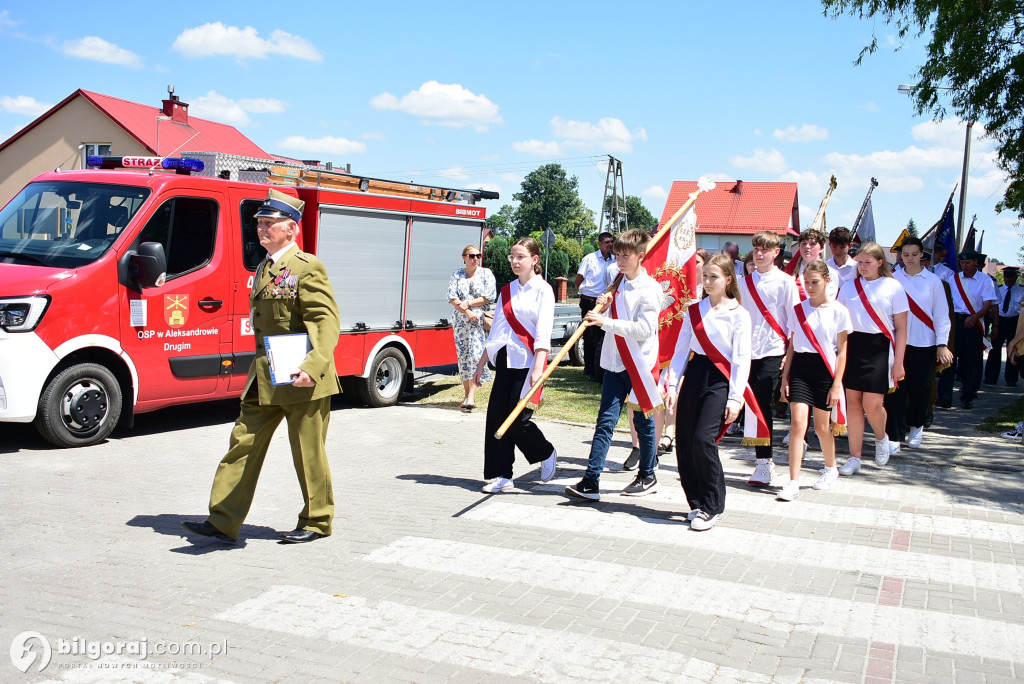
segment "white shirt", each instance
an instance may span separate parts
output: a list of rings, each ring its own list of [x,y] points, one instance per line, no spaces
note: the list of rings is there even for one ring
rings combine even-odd
[[[950,327],[948,308],[944,287],[939,277],[925,270],[913,276],[902,268],[894,277],[904,289],[908,298],[912,298],[931,319],[935,327],[934,331],[930,328],[911,311],[908,314],[908,326],[907,345],[917,347],[928,347],[936,345],[947,345]]]
[[[1018,317],[1022,302],[1024,302],[1024,286],[1017,284],[1013,284],[1010,299],[1010,304],[1008,308],[1003,306],[1007,290],[1009,286],[1005,284],[998,287],[997,298],[997,303],[999,307],[999,315],[1003,317]]]
[[[882,321],[888,328],[890,334],[894,334],[894,315],[901,313],[908,312],[909,308],[905,292],[899,282],[893,277],[879,277],[871,281],[861,278],[851,281],[841,288],[839,300],[849,310],[854,331],[875,334],[883,333],[866,310],[857,292],[856,283],[860,282],[872,307]]]
[[[838,352],[837,340],[840,332],[850,333],[853,329],[851,317],[848,309],[841,303],[830,300],[820,307],[810,306],[807,321],[818,341],[823,347],[830,346],[833,352]],[[794,353],[808,353],[818,355],[817,351],[804,332],[796,313],[796,307],[791,307],[788,316],[792,333]]]
[[[952,279],[954,271],[948,267],[945,263],[942,262],[933,264],[933,273],[941,279],[952,284]]]
[[[996,293],[994,281],[987,275],[978,270],[973,277],[968,278],[961,271],[958,275],[975,312],[979,312],[986,302],[996,303]],[[960,294],[955,277],[948,280],[951,288],[955,313],[969,315],[971,313]]]
[[[829,259],[826,263],[831,269],[836,271],[839,275],[838,282],[840,289],[845,283],[850,281],[857,276],[857,265],[856,261],[848,256],[846,263],[840,266],[836,263],[834,257]]]
[[[642,267],[640,273],[631,281],[623,277],[618,288],[615,304],[619,319],[611,319],[611,303],[603,313],[607,316],[605,322],[601,327],[605,333],[630,338],[640,343],[641,352],[646,369],[652,369],[657,365],[659,348],[658,335],[658,318],[660,311],[661,287]],[[614,339],[606,335],[602,347],[600,363],[602,368],[612,372],[622,372],[625,367]]]
[[[752,275],[756,290],[768,311],[772,314],[785,334],[785,338],[778,334],[758,308],[748,290],[746,276],[739,279],[742,306],[750,315],[752,323],[751,358],[756,359],[785,355],[785,341],[790,333],[787,313],[800,300],[794,279],[778,268],[774,268],[764,273],[755,271]]]
[[[606,260],[598,249],[582,258],[578,270],[578,275],[582,275],[584,279],[581,283],[579,289],[580,294],[592,297],[596,297],[605,292],[610,284],[607,272],[609,267],[615,264],[615,257],[611,254]]]
[[[528,350],[506,319],[503,310],[504,302],[500,293],[498,297],[494,320],[485,345],[488,356],[492,361],[496,358],[502,347],[506,348],[508,368],[531,368],[534,361],[534,352],[542,350],[550,351],[554,311],[554,294],[551,288],[540,275],[534,275],[525,285],[521,285],[518,279],[511,282],[511,305],[517,319],[534,338],[534,349]]]
[[[720,310],[714,310],[709,299],[704,299],[699,303],[702,321],[706,330],[716,330],[715,337],[723,341],[723,346],[719,350],[731,363],[729,382],[728,407],[738,410],[743,404],[743,394],[748,382],[750,367],[751,318],[748,312],[732,299]],[[676,394],[680,380],[685,372],[691,352],[707,355],[693,331],[691,316],[687,315],[683,322],[669,369],[669,375],[666,385],[669,393]]]
[[[278,251],[273,254],[268,255],[268,260],[271,264],[276,263],[287,254],[290,249],[294,248],[298,250],[297,243],[293,241]]]

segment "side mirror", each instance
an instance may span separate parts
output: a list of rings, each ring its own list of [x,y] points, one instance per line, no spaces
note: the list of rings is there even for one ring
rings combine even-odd
[[[135,280],[140,287],[158,287],[163,285],[166,279],[166,271],[167,267],[164,249],[162,244],[155,242],[144,242],[139,247],[137,253],[131,255],[130,262]]]

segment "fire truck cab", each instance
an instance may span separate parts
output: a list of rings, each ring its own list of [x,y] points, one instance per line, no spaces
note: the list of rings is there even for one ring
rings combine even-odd
[[[343,387],[371,406],[392,405],[412,382],[413,368],[454,363],[455,350],[445,292],[458,255],[467,244],[482,245],[485,210],[474,203],[496,193],[381,181],[323,169],[212,154],[183,152],[183,160],[152,158],[90,158],[101,169],[48,173],[37,177],[0,211],[0,422],[33,422],[45,440],[62,447],[90,445],[104,440],[119,422],[130,427],[134,415],[172,405],[240,396],[257,345],[250,327],[248,294],[257,267],[265,256],[256,236],[254,215],[271,186],[305,200],[298,246],[324,261],[340,307],[342,334],[334,356]],[[177,172],[155,171],[158,166],[177,168]]]

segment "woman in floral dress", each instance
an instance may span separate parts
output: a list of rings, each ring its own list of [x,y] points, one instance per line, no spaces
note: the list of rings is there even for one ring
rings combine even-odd
[[[465,266],[456,270],[451,277],[447,293],[448,300],[455,308],[453,329],[458,359],[459,374],[464,388],[465,397],[460,407],[463,411],[471,411],[475,406],[476,386],[473,381],[475,371],[483,351],[486,334],[483,325],[483,312],[496,300],[496,285],[493,273],[482,265],[483,252],[477,245],[468,245],[461,251]],[[490,370],[485,368],[483,376],[484,381],[492,381]]]

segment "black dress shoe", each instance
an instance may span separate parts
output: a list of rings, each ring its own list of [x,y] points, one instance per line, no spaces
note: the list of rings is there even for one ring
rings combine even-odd
[[[963,408],[968,410],[973,409],[973,404],[974,404],[973,400],[960,400],[960,403]]]
[[[941,409],[951,409],[952,405],[951,401],[937,400],[935,406]]]
[[[208,519],[201,522],[191,521],[182,521],[182,527],[191,532],[208,537],[212,537],[224,542],[230,543],[234,543],[235,540],[226,535],[208,521]]]
[[[290,532],[283,533],[279,534],[281,542],[290,544],[297,543],[303,543],[310,542],[328,536],[315,531],[302,529],[296,529]]]

